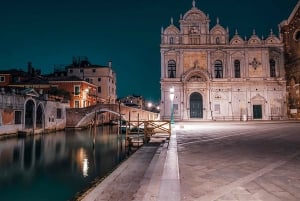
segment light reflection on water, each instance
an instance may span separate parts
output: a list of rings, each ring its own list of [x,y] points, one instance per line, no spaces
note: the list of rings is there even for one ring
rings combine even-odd
[[[84,177],[88,176],[88,157],[86,153],[86,150],[83,148],[81,148],[77,151],[76,156],[76,160],[78,167],[79,165],[82,170],[82,173]]]
[[[104,176],[110,172],[116,165],[126,157],[125,142],[125,138],[117,135],[117,127],[99,127],[96,134],[93,133],[89,130],[60,132],[42,135],[38,135],[25,138],[13,138],[0,141],[0,201],[11,200],[69,200],[78,192],[88,187],[91,181]]]

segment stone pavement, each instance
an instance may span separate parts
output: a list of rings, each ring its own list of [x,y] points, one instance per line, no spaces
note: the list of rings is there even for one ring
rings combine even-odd
[[[150,174],[157,159],[160,153],[161,148],[157,142],[152,144],[148,144],[143,146],[139,149],[124,162],[114,171],[106,178],[99,184],[93,189],[85,193],[85,194],[78,198],[78,200],[89,201],[95,200],[102,201],[115,201],[120,200],[125,201],[134,200],[135,195],[141,186],[147,186],[147,181],[141,184],[141,180],[145,177],[150,178]]]
[[[182,122],[176,124],[176,128],[172,130],[172,135],[168,148],[166,143],[154,148],[143,147],[139,150],[115,171],[87,195],[83,200],[115,200],[174,201],[178,200],[189,201],[300,201],[300,122],[200,122],[196,123]]]

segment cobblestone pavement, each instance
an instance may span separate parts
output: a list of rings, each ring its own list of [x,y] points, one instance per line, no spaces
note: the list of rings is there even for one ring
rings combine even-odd
[[[208,123],[178,123],[176,131],[177,136],[179,172],[180,178],[181,200],[186,201],[276,201],[300,201],[300,123],[282,122],[270,122],[268,123],[250,122],[232,123],[228,122],[215,123],[210,122]]]

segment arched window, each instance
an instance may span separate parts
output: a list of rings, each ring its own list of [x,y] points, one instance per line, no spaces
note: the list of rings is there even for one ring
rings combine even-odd
[[[240,61],[239,60],[235,60],[234,63],[234,77],[236,78],[240,78],[241,77],[240,72]]]
[[[170,60],[169,62],[168,60],[168,77],[171,78],[175,78],[176,76],[176,62],[174,60]]]
[[[43,110],[41,106],[41,104],[37,107],[36,114],[36,128],[43,128],[44,118],[44,114]]]
[[[299,29],[295,31],[294,34],[294,39],[295,41],[299,41],[300,37],[300,30]]]
[[[218,37],[216,37],[216,44],[220,44],[220,38]]]
[[[270,59],[270,77],[276,77],[276,72],[275,65],[276,67],[275,63],[276,64],[274,60],[275,59]]]
[[[215,74],[215,78],[223,78],[223,70],[222,61],[218,60],[215,61],[214,70]]]
[[[174,38],[172,37],[169,38],[169,43],[172,44],[174,44]]]

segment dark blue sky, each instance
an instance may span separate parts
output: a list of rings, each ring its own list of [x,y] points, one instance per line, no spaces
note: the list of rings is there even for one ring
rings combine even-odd
[[[117,72],[117,96],[121,97],[131,94],[143,95],[147,100],[158,101],[160,98],[160,35],[161,27],[167,27],[170,23],[170,18],[174,17],[174,23],[178,24],[179,16],[189,10],[192,6],[192,0],[112,0],[108,1],[98,0],[5,0],[1,0],[0,9],[0,22],[1,26],[0,35],[0,69],[21,68],[26,69],[27,62],[31,61],[34,67],[42,70],[43,74],[53,72],[53,65],[70,64],[73,56],[87,56],[92,64],[106,65],[108,60],[112,60],[113,69]],[[251,35],[254,28],[257,35],[267,36],[271,27],[276,35],[278,31],[278,25],[282,20],[287,19],[298,0],[196,0],[196,6],[205,13],[210,15],[212,28],[215,24],[218,16],[223,27],[229,26],[230,34],[234,34],[236,28],[242,37]]]

